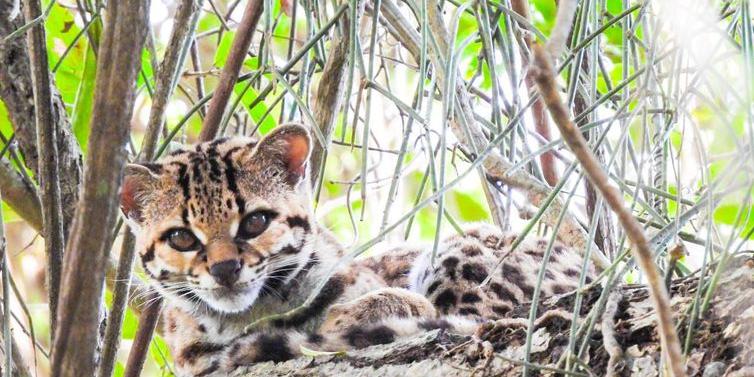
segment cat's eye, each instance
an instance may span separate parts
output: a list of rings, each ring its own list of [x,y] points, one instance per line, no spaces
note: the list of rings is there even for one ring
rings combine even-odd
[[[256,237],[263,233],[267,229],[275,215],[273,212],[261,210],[253,212],[244,217],[239,226],[237,237],[243,239],[251,239]]]
[[[190,251],[194,251],[199,249],[200,245],[199,241],[193,233],[186,229],[180,228],[170,230],[165,234],[165,238],[169,246],[179,251],[185,252]]]

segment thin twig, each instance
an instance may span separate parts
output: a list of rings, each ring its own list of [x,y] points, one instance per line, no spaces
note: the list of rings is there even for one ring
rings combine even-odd
[[[15,341],[10,330],[10,319],[12,314],[10,310],[10,286],[11,278],[9,274],[7,250],[7,246],[5,236],[5,227],[2,215],[2,209],[0,206],[0,261],[2,276],[2,296],[3,300],[2,305],[3,309],[0,315],[0,322],[2,322],[2,335],[3,341],[4,361],[2,365],[3,375],[8,377],[13,376],[26,377],[31,375]],[[0,193],[0,204],[4,198]]]
[[[165,108],[180,78],[182,69],[192,43],[194,32],[198,21],[203,0],[183,0],[177,10],[169,43],[157,75],[148,124],[141,153],[141,159],[148,161],[153,160],[158,138],[161,134],[165,118]]]
[[[0,263],[2,263],[2,296],[3,318],[2,331],[4,348],[5,354],[3,366],[3,377],[11,377],[13,368],[12,355],[19,350],[13,347],[11,340],[10,321],[11,316],[10,309],[10,292],[8,260],[6,253],[6,243],[4,225],[2,214],[2,208],[0,208],[0,253],[2,256]],[[0,196],[0,201],[3,199]]]
[[[541,183],[527,172],[520,170],[511,173],[512,163],[507,160],[498,152],[492,152],[484,162],[485,179],[496,185],[505,185],[522,190],[533,205],[540,206],[552,191],[547,185]],[[455,136],[466,149],[474,153],[488,144],[488,140],[474,119],[471,103],[468,92],[463,83],[458,83],[456,97],[461,106],[455,106],[454,118],[450,126]],[[413,54],[415,59],[419,60],[419,36],[392,0],[382,0],[382,12],[387,22],[393,25],[401,42]],[[584,230],[572,216],[567,215],[561,228],[560,236],[562,241],[578,250],[585,250],[587,236]],[[440,44],[440,51],[447,51],[448,35],[441,16],[434,3],[428,7],[430,29]],[[549,225],[554,225],[563,207],[561,202],[556,198],[542,217],[542,221]],[[610,264],[600,252],[594,252],[593,261],[598,268],[604,268]],[[438,52],[429,54],[435,67],[442,67]],[[435,72],[443,82],[445,72],[438,68]]]

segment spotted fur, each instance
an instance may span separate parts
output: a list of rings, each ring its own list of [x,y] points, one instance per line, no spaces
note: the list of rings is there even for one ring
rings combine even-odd
[[[344,251],[332,235],[313,220],[310,192],[304,177],[311,140],[302,125],[283,125],[258,142],[238,136],[179,149],[155,163],[127,166],[121,198],[122,210],[135,232],[143,269],[157,291],[166,298],[163,333],[174,358],[178,375],[223,375],[237,367],[263,361],[283,361],[300,355],[302,346],[322,351],[339,351],[392,342],[400,338],[437,328],[469,335],[484,320],[505,318],[515,305],[530,300],[547,245],[545,241],[524,241],[516,250],[510,250],[516,235],[503,233],[490,225],[479,225],[443,241],[433,261],[431,250],[405,246],[340,267],[337,263]],[[543,297],[575,289],[582,259],[570,250],[557,243],[552,251],[542,288]],[[303,311],[267,322],[259,331],[244,335],[244,327],[260,318],[289,311],[302,305],[331,270],[324,287]],[[180,251],[174,238],[177,231],[194,235],[196,242]],[[258,235],[255,229],[263,217],[265,227]]]

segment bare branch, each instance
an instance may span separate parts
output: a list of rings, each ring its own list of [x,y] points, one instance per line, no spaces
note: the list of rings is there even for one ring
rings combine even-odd
[[[56,319],[64,245],[63,224],[58,162],[58,156],[54,117],[52,113],[52,105],[50,79],[44,25],[40,24],[31,28],[27,33],[27,43],[29,54],[34,97],[34,107],[36,114],[36,138],[39,155],[38,166],[38,179],[40,183],[39,195],[41,199],[43,215],[43,229],[42,234],[45,239],[46,269],[46,275],[50,313],[50,332],[54,335],[56,324]],[[25,5],[24,10],[26,21],[30,22],[42,14],[40,0],[28,0]]]
[[[623,197],[614,187],[609,185],[609,178],[594,157],[583,136],[572,121],[558,94],[551,59],[547,52],[540,45],[534,45],[534,59],[532,69],[541,94],[555,123],[558,127],[566,143],[580,162],[587,176],[600,192],[610,207],[616,214],[633,246],[632,250],[639,266],[645,274],[658,318],[658,325],[662,347],[665,351],[672,374],[677,377],[685,376],[685,365],[674,323],[667,291],[662,278],[653,260],[653,254],[648,240],[640,224],[623,204]]]
[[[547,141],[552,140],[550,129],[549,122],[544,104],[540,99],[536,99],[531,106],[531,113],[535,131]],[[553,151],[547,151],[540,156],[540,161],[542,168],[542,172],[546,182],[551,186],[556,186],[559,179],[555,163],[555,159]],[[528,21],[529,17],[528,2],[523,0],[511,0],[511,8],[524,19]],[[532,93],[536,85],[533,78],[528,71],[525,78],[526,87],[529,93]],[[526,46],[530,51],[533,41],[532,34],[528,32],[524,32],[523,36]],[[529,65],[529,54],[523,49],[519,49],[522,61],[522,65],[525,67]]]
[[[85,183],[75,217],[66,250],[60,306],[58,313],[58,327],[53,348],[52,363],[52,376],[70,375],[91,376],[95,373],[94,360],[102,292],[113,228],[117,218],[117,194],[121,179],[121,171],[125,161],[125,145],[127,140],[135,93],[135,84],[140,61],[132,57],[140,56],[148,28],[149,0],[123,0],[109,3],[103,36],[99,50],[95,92]]]
[[[144,309],[141,314],[139,324],[125,368],[124,377],[136,377],[140,376],[153,334],[158,321],[162,305],[162,299],[148,299],[149,304]]]
[[[563,0],[558,3],[558,8],[555,23],[555,27],[552,29],[549,41],[547,43],[547,48],[552,56],[556,58],[566,50],[567,42],[570,32],[578,2],[577,0]]]
[[[98,376],[103,377],[111,377],[114,368],[116,355],[121,341],[121,329],[125,312],[127,308],[129,293],[131,286],[131,272],[133,267],[134,257],[134,235],[128,230],[126,230],[121,246],[121,251],[117,267],[114,286],[112,287],[113,297],[110,313],[107,319],[100,362],[98,369]]]
[[[38,197],[36,193],[36,188],[27,183],[13,167],[7,159],[3,158],[0,161],[0,193],[3,197],[4,201],[35,230],[41,231],[42,227],[42,218],[41,205]]]
[[[264,9],[264,0],[250,0],[247,4],[243,17],[235,35],[227,60],[222,72],[218,86],[215,90],[202,126],[202,130],[199,137],[203,141],[208,141],[214,139],[218,133],[220,124],[229,98],[237,79],[251,42],[256,27]]]
[[[337,113],[344,101],[345,78],[344,76],[352,62],[347,61],[350,49],[350,20],[345,17],[340,20],[343,27],[343,36],[333,38],[330,44],[331,48],[320,79],[319,84],[313,97],[313,111],[315,122],[320,128],[321,133],[325,138],[326,143],[330,143]],[[324,168],[326,157],[326,146],[321,145],[317,139],[312,149],[310,161],[311,179],[312,184],[315,188],[321,178],[320,170]]]

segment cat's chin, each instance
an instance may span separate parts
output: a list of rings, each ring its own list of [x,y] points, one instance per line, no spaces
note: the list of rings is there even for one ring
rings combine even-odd
[[[209,308],[220,313],[236,314],[244,312],[250,309],[258,297],[261,287],[252,284],[243,287],[225,288],[219,288],[211,290],[197,291],[196,294]]]

